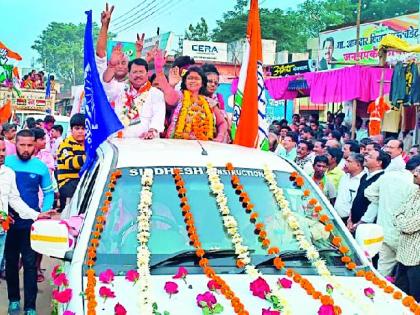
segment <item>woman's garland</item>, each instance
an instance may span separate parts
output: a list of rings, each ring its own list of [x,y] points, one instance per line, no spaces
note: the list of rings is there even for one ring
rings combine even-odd
[[[387,284],[386,280],[383,280],[378,277],[371,271],[360,270],[356,272],[357,276],[363,277],[388,294],[392,294],[393,298],[397,300],[402,300],[402,304],[408,308],[414,313],[418,310],[420,314],[420,307],[412,297],[408,296],[404,298],[402,292],[394,289],[394,287]],[[322,207],[315,198],[309,199],[309,206],[314,210],[313,217],[318,218],[319,222],[323,223],[326,231],[330,232],[334,235],[335,229],[332,222],[327,214],[322,214]],[[346,264],[346,267],[354,272],[357,266],[347,254],[349,251],[348,247],[343,245],[342,240],[339,236],[335,236],[332,238],[331,243],[338,248],[342,255],[341,261]],[[299,177],[296,171],[290,174],[290,180],[296,184]],[[310,197],[310,191],[305,189],[304,194],[305,197]],[[338,282],[334,286],[339,287]],[[272,172],[267,169],[267,172]]]
[[[85,291],[85,297],[87,301],[87,315],[95,315],[97,303],[95,293],[96,279],[94,267],[96,263],[96,255],[97,249],[100,244],[100,238],[105,226],[108,212],[109,212],[112,198],[112,194],[114,190],[118,180],[122,175],[121,170],[115,170],[111,175],[110,180],[108,185],[108,189],[105,193],[105,198],[103,205],[100,209],[99,213],[96,217],[96,222],[92,230],[91,235],[91,239],[88,247],[87,254],[86,264],[88,268],[86,272],[87,278],[87,285]]]
[[[139,309],[141,314],[153,314],[153,304],[150,295],[150,269],[149,265],[150,261],[150,252],[148,247],[148,243],[150,235],[150,221],[152,213],[151,207],[152,203],[152,192],[151,188],[153,183],[153,171],[147,168],[144,172],[141,178],[141,182],[142,188],[140,194],[140,201],[138,207],[138,216],[137,218],[138,234],[137,238],[139,243],[137,250],[137,265],[139,276],[139,285],[140,305]]]
[[[210,184],[211,191],[215,195],[218,206],[223,222],[225,228],[231,240],[235,250],[235,254],[237,255],[237,260],[236,264],[238,268],[245,268],[246,273],[254,280],[262,276],[262,275],[251,262],[250,254],[247,247],[242,244],[243,240],[238,231],[238,224],[235,218],[231,214],[230,210],[227,204],[227,198],[224,193],[224,186],[220,179],[216,169],[211,165],[207,165],[207,172]],[[283,314],[290,314],[290,309],[285,298],[281,296],[280,290],[276,289],[266,295],[266,299],[271,302],[274,301],[279,301],[279,305],[274,305],[274,310],[281,310]]]
[[[240,300],[222,278],[215,273],[214,269],[210,266],[207,258],[205,258],[205,252],[202,246],[195,226],[193,214],[190,211],[190,207],[186,193],[186,188],[179,169],[174,169],[173,175],[175,184],[178,192],[178,196],[180,200],[180,204],[190,242],[196,249],[196,254],[199,259],[199,264],[206,276],[215,281],[221,288],[221,292],[230,302],[236,314],[241,315],[250,315]]]
[[[323,259],[321,259],[318,250],[306,238],[304,233],[300,227],[297,219],[288,206],[288,202],[284,196],[283,189],[279,188],[275,179],[275,175],[271,170],[264,166],[264,176],[266,181],[269,185],[269,189],[273,194],[278,204],[282,211],[282,214],[285,218],[295,237],[299,244],[300,248],[306,251],[307,257],[311,263],[317,270],[320,275],[321,276],[344,296],[357,305],[358,305],[364,309],[364,314],[372,314],[372,306],[366,303],[361,300],[350,290],[345,289],[337,279],[331,273],[328,269]],[[348,248],[343,246],[339,251],[348,253]],[[316,204],[311,199],[309,203],[316,207]],[[330,225],[333,226],[330,221],[326,226]],[[305,195],[310,196],[306,191]],[[329,227],[326,231],[331,231]]]
[[[268,248],[270,244],[270,240],[267,238],[267,234],[264,223],[258,221],[259,214],[254,209],[254,205],[250,204],[250,199],[248,195],[244,190],[244,188],[241,184],[238,176],[231,174],[231,180],[232,186],[239,196],[239,200],[242,204],[243,207],[250,217],[250,221],[255,225],[255,231],[258,235],[262,246],[267,249],[267,254],[279,254],[280,252],[279,248],[273,247]],[[334,314],[341,314],[342,312],[340,307],[334,305],[334,301],[332,297],[328,295],[324,295],[320,292],[315,290],[315,289],[311,282],[292,269],[288,269],[285,274],[290,277],[304,289],[308,295],[320,300],[323,306],[334,308]],[[280,255],[273,260],[273,265],[276,269],[280,270],[285,267],[285,263],[281,260]],[[317,267],[321,273],[329,272],[324,263],[321,261],[317,263]],[[279,201],[279,206],[282,208],[288,207],[287,200],[284,199]],[[297,222],[296,218],[288,220],[287,221],[289,225],[296,226]],[[235,169],[231,163],[227,163],[226,169],[231,172]],[[311,251],[307,254],[315,257],[317,252],[315,248],[315,252]],[[276,183],[270,185],[270,189],[277,187]]]
[[[180,110],[176,124],[174,137],[178,139],[191,139],[191,135],[199,140],[211,140],[214,136],[214,123],[213,114],[208,102],[203,95],[199,95],[197,101],[193,101],[191,97],[191,93],[186,89],[183,94],[182,106]]]

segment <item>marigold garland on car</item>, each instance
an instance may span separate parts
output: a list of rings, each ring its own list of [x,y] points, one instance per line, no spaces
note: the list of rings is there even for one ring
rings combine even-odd
[[[342,245],[342,241],[341,237],[337,236],[333,236],[331,243],[338,248],[339,252],[342,254],[341,261],[346,265],[347,269],[352,270],[356,273],[356,276],[365,277],[366,280],[371,282],[379,288],[383,290],[384,293],[388,294],[392,294],[393,298],[397,300],[401,300],[403,295],[401,291],[395,291],[393,287],[386,284],[386,280],[382,280],[378,277],[371,271],[366,272],[363,270],[356,271],[357,266],[355,262],[353,262],[350,256],[346,255],[349,251],[349,247]],[[321,214],[322,208],[317,200],[317,202],[314,208],[314,212],[313,216],[317,218],[321,223],[325,224],[325,229],[333,234],[334,234],[335,230],[334,226],[329,218],[326,214]],[[408,299],[404,305],[408,308],[414,313],[418,310],[420,314],[420,305],[414,300]],[[290,181],[295,181],[298,175],[293,173],[294,176],[290,176]],[[309,197],[311,193],[304,193],[304,197]],[[316,198],[310,199],[312,200]]]
[[[298,273],[292,270],[288,274],[292,273],[293,277],[293,281],[301,285],[301,287],[305,286],[304,290],[305,290],[308,295],[315,299],[319,299],[323,296],[321,292],[315,291],[314,286],[310,282],[310,281],[303,277]],[[231,183],[233,188],[238,195],[238,187],[240,187],[240,192],[243,192],[244,190],[243,186],[240,183],[239,177],[235,175],[231,175]],[[259,216],[252,217],[253,214],[258,213],[253,211],[250,215],[250,220],[256,228],[258,225],[258,229],[256,231],[258,235],[260,231],[264,231],[264,223],[260,222],[257,222],[256,218]],[[282,261],[280,255],[273,260],[273,265],[276,269],[280,270],[285,267],[285,263]],[[231,172],[235,169],[232,163],[227,163],[225,169]],[[262,242],[264,240],[268,240],[268,238],[261,239],[259,236],[258,240],[263,244],[261,244],[263,248],[266,248]],[[303,284],[300,282],[304,279],[305,280]],[[334,303],[330,304],[334,307]],[[275,247],[280,252],[279,248]],[[244,204],[241,205],[246,208]],[[334,302],[331,298],[330,301]],[[315,294],[314,292],[319,292]],[[337,313],[337,315],[341,313]]]
[[[262,275],[251,262],[251,259],[248,247],[243,245],[243,239],[239,233],[238,228],[238,223],[233,215],[232,215],[228,206],[228,200],[224,192],[224,185],[221,181],[216,169],[210,163],[207,167],[207,173],[212,194],[215,196],[216,201],[224,227],[232,243],[238,258],[236,264],[238,268],[245,268],[247,275],[251,277],[252,280],[262,279]],[[265,297],[266,300],[273,304],[273,310],[281,310],[283,314],[290,314],[291,312],[287,302],[285,298],[281,296],[280,290],[270,288]],[[267,233],[263,230],[263,226],[259,225],[259,236],[265,238]],[[279,253],[279,248],[270,248],[268,252]],[[249,197],[242,195],[243,201],[249,201]],[[273,301],[279,301],[279,303],[273,303]]]
[[[214,269],[210,266],[207,258],[205,258],[205,252],[201,245],[201,243],[195,226],[193,214],[188,210],[182,209],[183,205],[189,205],[185,187],[182,184],[184,183],[179,169],[175,168],[173,172],[174,181],[178,192],[178,196],[181,202],[181,209],[183,215],[190,242],[196,249],[196,254],[199,259],[199,265],[203,270],[207,277],[219,284],[221,288],[220,290],[226,299],[230,300],[232,306],[235,313],[239,315],[250,315],[240,300],[222,278],[215,273]]]
[[[95,229],[91,233],[91,238],[90,243],[88,247],[87,254],[87,258],[85,263],[88,268],[86,272],[87,279],[87,283],[86,288],[84,294],[87,301],[87,315],[96,315],[96,309],[97,303],[95,294],[96,278],[94,267],[96,262],[96,253],[97,249],[100,245],[100,237],[104,227],[106,223],[106,219],[110,206],[110,202],[112,199],[112,192],[109,185],[113,186],[114,188],[117,183],[118,179],[122,176],[121,170],[116,170],[111,174],[108,186],[107,186],[109,190],[104,194],[106,197],[100,210],[96,217],[95,221],[98,222],[94,225]],[[101,223],[99,223],[98,218],[100,218]]]

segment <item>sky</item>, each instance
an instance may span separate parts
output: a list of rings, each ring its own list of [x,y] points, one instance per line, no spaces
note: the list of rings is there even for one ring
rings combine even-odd
[[[100,24],[100,13],[105,7],[106,0],[73,0],[69,1],[43,0],[34,1],[30,0],[0,0],[0,20],[3,24],[0,28],[0,40],[10,49],[19,53],[24,59],[19,63],[19,67],[30,67],[32,60],[38,57],[37,53],[30,48],[35,40],[51,22],[76,23],[86,23],[86,18],[84,12],[88,10],[93,10],[93,20]],[[232,10],[236,2],[235,0],[125,0],[109,0],[110,5],[115,5],[113,16],[115,26],[118,21],[120,26],[136,17],[144,19],[140,23],[125,31],[118,33],[117,40],[122,41],[135,41],[136,33],[145,33],[147,38],[155,35],[158,26],[161,33],[172,31],[177,35],[182,35],[190,23],[194,25],[204,16],[211,30],[216,27],[216,20],[222,18],[224,12]],[[272,9],[277,7],[283,9],[294,8],[304,0],[260,0],[260,7]],[[113,31],[113,21],[109,30]],[[148,8],[147,12],[143,9]]]

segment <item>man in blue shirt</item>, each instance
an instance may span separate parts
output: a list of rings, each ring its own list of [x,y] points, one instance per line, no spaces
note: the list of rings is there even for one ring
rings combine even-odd
[[[9,213],[13,216],[14,222],[7,234],[5,247],[6,269],[6,275],[9,303],[9,314],[19,314],[20,308],[19,265],[19,257],[22,256],[24,272],[24,307],[25,315],[36,315],[37,279],[36,252],[32,250],[30,242],[30,231],[33,220],[22,219],[11,207]],[[52,208],[54,197],[54,193],[49,172],[47,166],[37,158],[33,157],[35,140],[33,132],[26,129],[18,132],[16,136],[16,144],[17,154],[15,155],[6,157],[5,165],[11,168],[16,174],[16,181],[18,189],[23,200],[28,206],[37,211],[40,211],[38,194],[41,187],[43,195],[43,204],[42,211],[46,211]]]

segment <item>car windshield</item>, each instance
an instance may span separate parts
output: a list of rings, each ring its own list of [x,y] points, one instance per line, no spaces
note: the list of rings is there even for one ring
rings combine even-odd
[[[122,168],[122,176],[113,193],[111,206],[101,238],[100,246],[97,250],[97,259],[95,267],[98,271],[110,268],[116,273],[121,273],[131,269],[136,269],[137,233],[137,219],[143,169],[133,168]],[[149,246],[152,255],[151,266],[184,251],[194,251],[189,241],[180,207],[180,202],[171,172],[172,167],[158,167],[153,169],[154,173],[152,207],[151,231]],[[286,267],[301,268],[300,272],[308,274],[317,274],[315,270],[300,249],[297,242],[282,215],[264,178],[263,170],[255,169],[237,169],[242,184],[259,214],[259,218],[265,225],[271,245],[279,247],[283,253],[290,251],[299,254],[292,259],[285,259]],[[184,167],[182,171],[191,210],[202,245],[205,250],[232,250],[232,244],[224,228],[215,197],[211,193],[205,168],[197,167],[192,168]],[[303,196],[304,189],[310,189],[313,196],[318,197],[317,193],[307,182],[303,188],[296,188],[289,179],[290,173],[276,171],[277,183],[283,189],[293,211],[306,235],[320,251],[331,271],[336,274],[353,275],[343,265],[337,252],[328,240],[322,237],[323,225],[309,215],[304,209],[307,202]],[[258,237],[254,232],[254,225],[250,223],[249,218],[230,183],[231,175],[223,169],[219,169],[220,176],[224,185],[230,211],[237,221],[244,244],[249,247],[253,263],[257,264],[270,258],[258,241]],[[241,273],[236,267],[235,255],[231,254],[211,259],[211,264],[219,273]],[[175,259],[152,268],[152,274],[172,274],[181,262]],[[202,273],[195,259],[182,259],[182,266],[189,266],[189,273]],[[262,263],[261,266],[267,274],[278,272],[271,265]],[[336,226],[337,235],[346,240],[340,228]],[[354,261],[358,263],[353,248],[349,245]],[[316,198],[322,203],[321,198]]]

